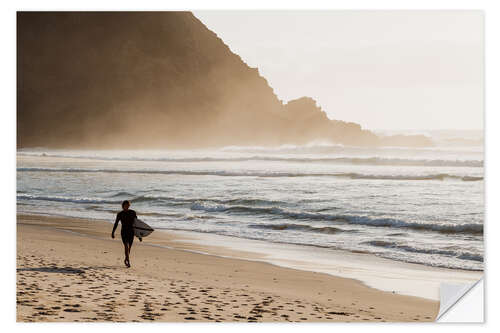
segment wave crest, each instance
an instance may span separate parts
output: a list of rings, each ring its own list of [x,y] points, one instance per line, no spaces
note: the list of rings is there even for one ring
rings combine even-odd
[[[235,162],[258,161],[283,162],[296,163],[326,163],[356,165],[376,165],[399,166],[438,166],[461,167],[483,167],[484,163],[482,160],[463,160],[429,159],[396,158],[374,157],[351,157],[347,156],[339,157],[285,157],[277,155],[252,155],[248,156],[214,157],[207,156],[197,157],[122,157],[116,156],[112,157],[88,155],[60,154],[54,153],[32,152],[18,152],[18,156],[46,157],[65,158],[114,161],[132,161],[155,162]]]
[[[328,234],[336,234],[347,231],[340,228],[332,227],[314,227],[306,225],[300,224],[291,224],[286,223],[282,224],[255,224],[249,225],[249,227],[258,229],[283,230],[294,230],[310,232],[314,232]]]
[[[118,204],[122,202],[119,200],[112,200],[100,198],[94,198],[82,197],[74,198],[59,196],[43,196],[45,195],[40,196],[27,194],[18,194],[17,197],[18,200],[37,200],[46,201],[67,202],[74,203],[97,204]]]
[[[388,248],[406,252],[416,253],[431,254],[435,254],[453,257],[466,260],[471,260],[476,261],[483,262],[483,256],[470,252],[458,250],[440,249],[435,249],[423,248],[395,242],[379,240],[369,241],[360,244],[370,245],[376,247]]]
[[[363,216],[336,214],[329,214],[309,212],[297,212],[275,207],[259,207],[216,205],[200,202],[192,204],[191,209],[196,210],[201,210],[209,212],[218,212],[247,214],[251,215],[260,214],[272,215],[290,219],[301,220],[329,221],[331,222],[378,227],[398,228],[446,233],[463,233],[479,235],[483,233],[483,225],[474,223],[456,224],[436,224],[411,222],[390,218],[374,218]]]
[[[41,172],[90,173],[145,174],[175,175],[210,176],[233,177],[301,177],[335,177],[355,179],[392,180],[443,180],[480,181],[484,178],[480,176],[466,176],[445,173],[418,175],[380,175],[353,173],[318,173],[296,172],[247,172],[225,171],[221,170],[209,171],[185,170],[161,170],[141,169],[137,170],[105,169],[75,168],[44,168],[22,167],[17,169],[18,172]]]

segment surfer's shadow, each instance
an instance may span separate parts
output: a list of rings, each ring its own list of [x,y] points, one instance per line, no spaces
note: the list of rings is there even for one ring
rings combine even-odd
[[[22,271],[31,272],[56,273],[69,274],[83,274],[88,271],[104,269],[110,269],[113,267],[103,266],[97,266],[81,267],[75,268],[67,266],[63,267],[51,266],[44,267],[35,267],[21,268],[17,268],[17,272],[24,272]]]

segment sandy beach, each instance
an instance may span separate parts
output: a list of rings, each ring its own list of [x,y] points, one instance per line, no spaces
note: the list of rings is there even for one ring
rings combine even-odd
[[[285,268],[265,263],[196,253],[188,249],[182,250],[169,248],[177,241],[169,232],[156,232],[142,242],[134,242],[131,259],[132,269],[124,268],[121,239],[110,237],[111,225],[103,221],[29,215],[18,215],[17,228],[17,321],[144,321],[261,322],[390,321],[402,322],[415,321],[433,321],[439,309],[439,302],[422,298],[400,295],[371,288],[355,280],[325,274]]]

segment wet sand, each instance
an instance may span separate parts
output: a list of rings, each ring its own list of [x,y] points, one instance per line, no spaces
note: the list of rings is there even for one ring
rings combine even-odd
[[[368,287],[359,281],[330,275],[281,267],[267,263],[203,254],[181,249],[176,234],[157,231],[141,243],[136,239],[132,248],[131,269],[123,265],[123,248],[118,229],[114,240],[110,236],[112,225],[102,221],[30,215],[18,215],[17,226],[17,321],[114,321],[118,322],[145,321],[188,322],[268,322],[393,321],[400,322],[433,321],[440,307],[437,301],[387,292]],[[234,253],[234,256],[241,257],[245,253]]]

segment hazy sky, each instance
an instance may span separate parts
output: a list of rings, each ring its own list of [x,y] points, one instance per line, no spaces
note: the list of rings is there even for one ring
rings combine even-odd
[[[304,96],[314,97],[330,118],[356,122],[369,129],[483,129],[483,14],[478,11],[194,11],[195,15],[210,29],[217,33],[220,38],[251,67],[256,67],[274,89],[279,98],[286,101]]]

